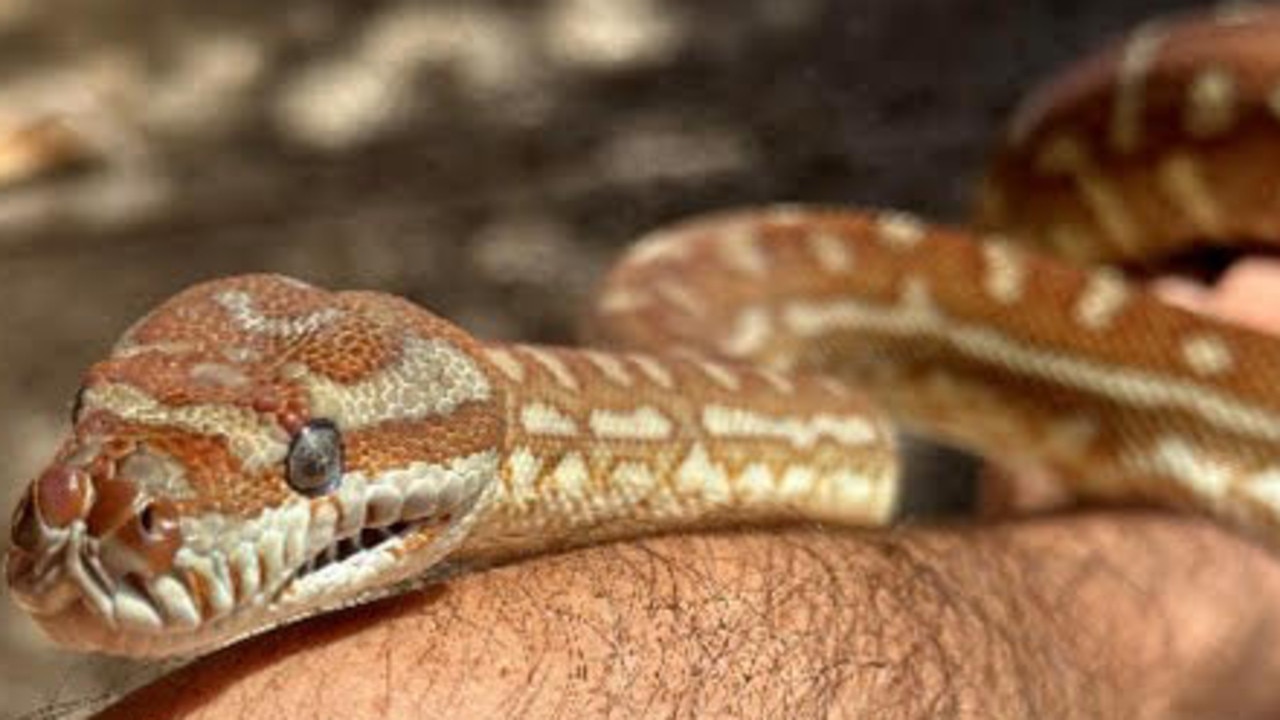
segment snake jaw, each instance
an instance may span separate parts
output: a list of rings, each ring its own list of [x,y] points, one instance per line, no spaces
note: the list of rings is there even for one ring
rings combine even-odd
[[[328,497],[295,500],[237,524],[216,513],[180,520],[181,544],[169,565],[153,573],[141,572],[136,560],[112,551],[112,538],[95,537],[86,518],[74,521],[65,528],[50,528],[35,516],[41,541],[39,554],[18,546],[10,551],[8,573],[15,597],[50,634],[63,645],[134,655],[169,655],[211,648],[323,609],[352,603],[404,578],[406,547],[432,546],[425,553],[415,550],[414,557],[440,559],[462,535],[451,531],[469,512],[495,472],[496,454],[484,452],[439,465],[419,463],[369,479],[357,473],[344,477],[341,490]]]
[[[451,551],[463,533],[450,531],[461,527],[497,471],[497,453],[491,450],[437,464],[420,462],[382,474],[376,481],[357,474],[345,476],[341,489],[331,497],[316,500],[307,554],[280,588],[273,603],[278,611],[293,614],[297,608],[344,605],[378,587],[399,581],[404,576],[425,570]]]

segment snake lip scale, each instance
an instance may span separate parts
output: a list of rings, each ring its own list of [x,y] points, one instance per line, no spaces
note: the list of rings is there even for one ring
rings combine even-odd
[[[97,538],[90,532],[91,517],[80,518],[61,528],[50,527],[37,511],[28,513],[43,550],[38,561],[27,571],[26,555],[10,555],[11,584],[18,600],[36,614],[71,615],[83,619],[85,609],[96,613],[113,632],[134,632],[147,641],[168,632],[190,635],[203,624],[212,627],[246,601],[265,605],[322,602],[333,586],[388,563],[407,538],[430,531],[433,525],[448,522],[449,514],[464,504],[456,485],[434,486],[413,480],[411,473],[403,473],[375,486],[357,478],[347,478],[343,491],[328,498],[338,513],[317,513],[318,522],[299,523],[308,514],[297,512],[297,506],[257,517],[257,523],[229,533],[223,528],[201,529],[198,522],[188,522],[184,532],[193,543],[175,553],[170,572],[151,573],[118,556],[114,538]],[[219,633],[238,633],[233,619]]]
[[[401,298],[373,292],[331,292],[276,274],[223,278],[186,289],[139,320],[83,378],[69,436],[16,508],[5,573],[13,596],[53,640],[69,648],[134,656],[196,655],[307,616],[393,594],[445,570],[643,533],[798,520],[870,527],[892,522],[902,485],[895,441],[901,426],[946,438],[1017,466],[1042,468],[1084,501],[1157,504],[1202,513],[1280,548],[1280,340],[1164,305],[1108,267],[1079,266],[1181,253],[1189,240],[1274,242],[1280,147],[1280,10],[1262,9],[1160,21],[1082,62],[1032,97],[995,151],[971,231],[934,226],[905,213],[778,206],[715,214],[662,229],[637,243],[610,272],[586,321],[589,344],[581,349],[483,341]]]

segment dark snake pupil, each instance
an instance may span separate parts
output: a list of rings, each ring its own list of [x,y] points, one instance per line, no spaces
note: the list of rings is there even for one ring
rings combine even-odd
[[[340,433],[332,421],[318,419],[310,422],[294,437],[286,464],[287,480],[293,489],[304,494],[315,495],[332,491],[337,486],[342,470],[342,450]]]
[[[304,472],[309,478],[317,480],[322,480],[326,474],[326,465],[322,458],[312,458],[306,463]]]

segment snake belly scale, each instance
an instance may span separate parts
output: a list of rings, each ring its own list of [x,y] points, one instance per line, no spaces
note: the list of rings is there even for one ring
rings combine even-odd
[[[900,424],[965,444],[990,456],[1050,470],[1083,499],[1152,503],[1202,512],[1280,547],[1280,340],[1163,305],[1112,268],[1082,268],[1012,243],[1022,239],[1080,262],[1123,261],[1181,248],[1190,235],[1260,243],[1273,235],[1280,178],[1242,160],[1280,149],[1280,56],[1257,49],[1280,38],[1280,11],[1257,11],[1147,26],[1126,43],[1087,61],[1029,103],[996,155],[983,194],[976,233],[934,226],[904,213],[782,206],[716,214],[665,229],[636,244],[610,273],[590,314],[585,348],[561,348],[483,342],[410,302],[373,292],[330,292],[276,275],[220,279],[185,290],[136,323],[83,379],[71,435],[16,509],[6,573],[13,595],[55,641],[73,648],[144,657],[200,653],[299,618],[388,594],[441,567],[660,531],[802,519],[868,527],[891,522],[900,480],[894,438]]]

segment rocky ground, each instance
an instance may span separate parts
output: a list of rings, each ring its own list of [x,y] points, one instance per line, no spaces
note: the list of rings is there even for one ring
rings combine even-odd
[[[0,7],[0,456],[5,460],[0,499],[12,506],[23,482],[45,461],[65,425],[78,375],[145,309],[195,280],[269,269],[333,287],[375,288],[405,295],[485,336],[565,342],[601,268],[640,233],[673,219],[712,208],[791,200],[900,207],[940,220],[962,222],[985,154],[1015,102],[1034,80],[1147,16],[1197,3],[1147,0],[549,0],[342,3],[327,1],[185,3],[11,0]],[[72,660],[47,650],[24,619],[0,613],[0,714],[16,715],[120,682],[133,666]],[[46,164],[24,169],[13,148],[28,147],[34,134],[48,138]]]

